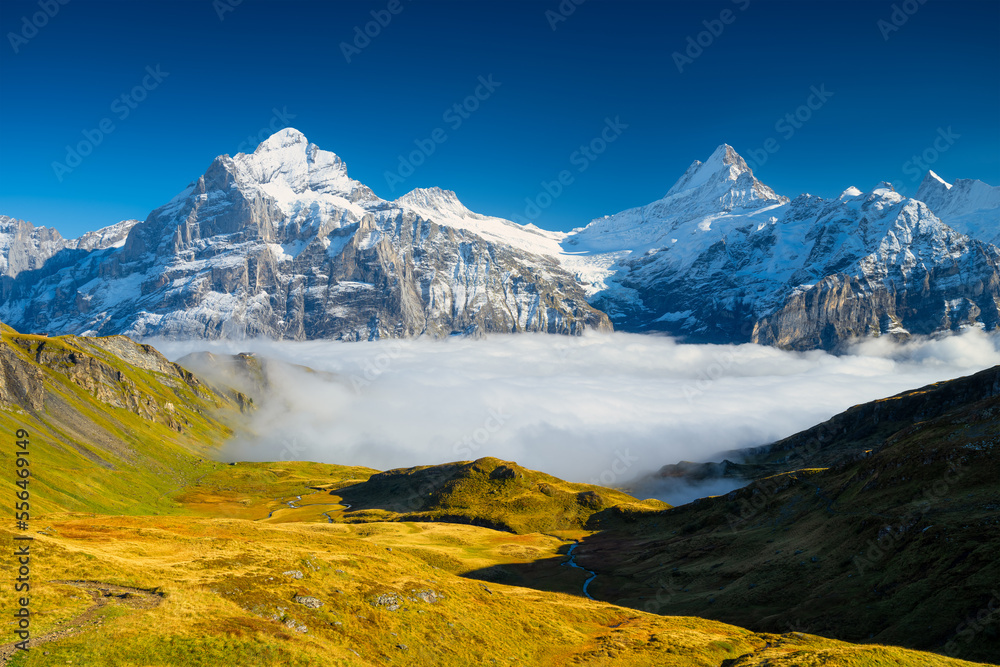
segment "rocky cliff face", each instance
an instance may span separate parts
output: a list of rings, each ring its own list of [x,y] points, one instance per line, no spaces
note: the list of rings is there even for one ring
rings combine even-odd
[[[0,216],[0,274],[12,277],[23,271],[38,269],[53,255],[65,246],[66,241],[56,230],[44,227],[35,227],[31,223],[6,216]]]
[[[122,246],[54,257],[39,270],[5,282],[0,318],[28,330],[144,336],[234,338],[258,336],[293,339],[322,338],[353,340],[430,334],[535,331],[578,335],[586,329],[610,329],[607,318],[588,304],[583,290],[554,258],[524,253],[496,238],[486,238],[467,228],[447,224],[407,206],[405,201],[387,202],[350,177],[338,156],[320,149],[295,130],[283,130],[262,143],[254,154],[218,157],[202,177],[131,230]]]
[[[0,409],[23,410],[36,414],[57,413],[56,420],[66,419],[67,415],[60,412],[77,405],[68,401],[64,383],[87,395],[94,406],[122,409],[144,420],[159,423],[177,431],[184,431],[190,424],[187,414],[192,410],[234,405],[245,411],[251,410],[254,404],[249,397],[226,387],[215,389],[208,386],[178,364],[171,362],[150,346],[137,343],[124,336],[102,338],[68,337],[53,338],[21,334],[3,324],[0,333]],[[182,403],[183,396],[195,396],[201,404]]]
[[[90,251],[112,247],[123,242],[132,226],[139,222],[135,220],[127,220],[93,232],[89,232],[77,239],[65,239],[54,229],[43,227],[36,227],[29,222],[0,215],[0,276],[16,277],[20,272],[37,270],[60,251],[78,249]]]

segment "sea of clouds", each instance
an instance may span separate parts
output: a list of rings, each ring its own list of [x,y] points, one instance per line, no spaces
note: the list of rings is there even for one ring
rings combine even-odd
[[[961,335],[896,344],[885,340],[870,340],[839,357],[821,351],[791,352],[754,345],[690,345],[666,337],[617,333],[568,337],[528,334],[440,340],[419,339],[352,343],[325,341],[150,341],[172,359],[203,350],[219,353],[251,352],[283,363],[271,367],[272,393],[251,418],[249,432],[234,439],[220,455],[227,460],[307,460],[388,469],[494,456],[573,481],[628,487],[631,481],[671,462],[719,460],[719,452],[769,443],[819,423],[853,405],[1000,364],[1000,337],[972,330]],[[702,488],[664,488],[655,493],[673,504],[733,488],[727,481]],[[326,373],[309,373],[288,364],[303,365]]]

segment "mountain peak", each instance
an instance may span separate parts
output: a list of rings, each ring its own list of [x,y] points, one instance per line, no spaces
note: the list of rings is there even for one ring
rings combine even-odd
[[[932,170],[929,169],[923,180],[920,187],[923,188],[925,184],[931,185],[936,184],[943,185],[946,189],[950,189],[952,185],[948,183]]]
[[[682,176],[668,191],[664,200],[680,197],[686,200],[699,200],[708,206],[720,206],[726,210],[737,208],[757,208],[763,205],[788,202],[787,198],[781,196],[755,178],[752,171],[745,161],[732,146],[724,143],[718,146],[704,163],[696,159]]]
[[[949,199],[949,191],[953,186],[948,183],[933,171],[928,170],[917,191],[914,198],[925,203],[938,213],[944,212],[938,210],[946,207],[946,200]]]
[[[254,153],[258,153],[271,151],[289,147],[298,144],[309,145],[308,140],[303,133],[294,128],[289,127],[280,130],[276,132],[259,144]]]
[[[729,145],[724,143],[717,147],[705,162],[695,160],[681,177],[668,191],[667,197],[700,187],[711,182],[717,182],[721,180],[735,181],[742,173],[753,173],[741,156]]]

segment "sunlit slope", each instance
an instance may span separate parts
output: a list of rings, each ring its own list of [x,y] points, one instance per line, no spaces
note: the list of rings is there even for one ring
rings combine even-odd
[[[559,592],[546,592],[465,578],[462,571],[490,562],[516,562],[559,550],[560,540],[542,535],[522,536],[471,526],[438,523],[280,524],[233,519],[177,517],[90,517],[56,520],[34,543],[37,582],[84,580],[144,589],[159,598],[158,605],[141,608],[141,595],[114,596],[92,622],[59,639],[13,659],[11,665],[167,666],[210,665],[488,665],[533,666],[556,665],[742,666],[785,665],[965,665],[970,664],[895,648],[856,646],[803,634],[768,635],[698,618],[657,616]],[[43,583],[34,592],[35,629],[40,633],[71,624],[91,604],[79,587],[63,583]]]
[[[19,334],[4,325],[0,334],[0,432],[7,434],[10,446],[0,447],[0,459],[5,470],[13,470],[13,434],[20,428],[30,433],[30,485],[32,512],[70,511],[133,514],[171,511],[177,507],[170,496],[217,465],[207,461],[214,449],[228,438],[242,411],[252,407],[245,395],[213,389],[151,348],[120,336],[106,338],[52,337]]]
[[[386,471],[372,476],[365,482],[332,491],[352,508],[344,517],[345,521],[388,520],[421,521],[441,521],[472,524],[518,533],[527,533],[586,528],[592,515],[620,506],[622,510],[637,507],[645,511],[663,510],[670,506],[656,500],[640,501],[618,490],[586,484],[571,483],[543,473],[526,469],[512,462],[487,457],[473,461]]]

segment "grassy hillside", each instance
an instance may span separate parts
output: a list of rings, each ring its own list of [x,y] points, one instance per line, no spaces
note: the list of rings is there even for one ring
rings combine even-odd
[[[30,433],[33,512],[96,512],[133,514],[175,511],[171,494],[221,465],[208,460],[214,449],[232,435],[232,428],[241,413],[253,407],[243,394],[213,390],[177,364],[172,364],[152,348],[123,337],[100,338],[31,336],[20,334],[5,326],[0,331],[0,430],[12,440],[18,428]],[[0,463],[4,470],[14,470],[14,450],[9,446],[0,448]]]
[[[681,476],[698,479],[722,475],[747,479],[756,479],[807,468],[824,468],[855,460],[875,448],[881,447],[885,439],[911,424],[932,420],[963,406],[1000,395],[1000,367],[994,367],[966,377],[940,382],[853,407],[820,424],[766,446],[730,452],[729,460],[718,463],[701,464],[688,462],[665,466],[661,472],[662,476]]]
[[[315,505],[329,501],[329,491],[307,488],[312,483],[346,484],[370,471],[306,463],[223,465],[184,491],[182,514],[173,516],[46,517],[33,546],[36,584],[32,594],[36,635],[59,630],[66,635],[27,654],[15,654],[10,665],[84,664],[89,665],[476,665],[835,665],[966,665],[970,663],[893,647],[854,645],[797,632],[759,633],[693,617],[661,616],[585,599],[579,593],[586,573],[563,566],[570,541],[587,538],[587,531],[520,535],[474,526],[423,522],[343,524],[328,506],[329,518],[321,518]],[[101,582],[107,602],[83,623],[75,622],[92,602],[78,582]],[[480,576],[485,572],[513,574],[521,579]],[[0,541],[11,547],[11,533],[1,532]],[[269,507],[278,508],[269,519],[259,515]],[[11,613],[6,600],[0,613]],[[243,511],[258,519],[237,517]]]
[[[597,598],[659,613],[700,615],[767,631],[799,630],[855,641],[871,640],[938,651],[978,660],[996,660],[1000,654],[1000,614],[990,611],[1000,605],[1000,514],[1000,450],[1000,398],[994,396],[965,404],[959,401],[924,422],[912,414],[906,426],[878,442],[868,441],[869,454],[827,469],[806,469],[762,479],[743,489],[638,519],[628,526],[589,537],[579,549],[579,563],[600,573],[590,590]],[[832,440],[832,446],[846,448],[855,431],[847,430],[842,443]]]
[[[473,524],[516,533],[527,533],[586,528],[592,515],[618,505],[637,506],[645,510],[663,510],[670,506],[656,500],[639,501],[621,491],[585,484],[570,483],[540,472],[528,470],[514,463],[488,457],[474,461],[392,470],[374,475],[364,482],[335,490],[335,495],[351,506],[352,511],[344,515],[344,521],[442,521]]]
[[[280,522],[226,517],[155,516],[101,516],[47,519],[45,531],[36,535],[33,601],[35,635],[60,629],[66,635],[31,652],[15,654],[8,664],[17,667],[67,664],[132,666],[305,665],[595,665],[703,666],[844,665],[871,666],[880,664],[962,666],[969,663],[892,647],[854,645],[796,632],[769,635],[694,617],[656,615],[589,600],[579,595],[583,572],[562,566],[569,540],[543,534],[517,535],[464,524],[403,522],[352,524],[296,521]],[[477,580],[467,575],[487,567],[534,567],[535,588]],[[104,590],[104,603],[81,623],[74,621],[93,604],[85,586]],[[289,476],[309,477],[311,472],[286,463]],[[11,613],[7,597],[0,613]],[[10,532],[0,537],[9,547]]]

